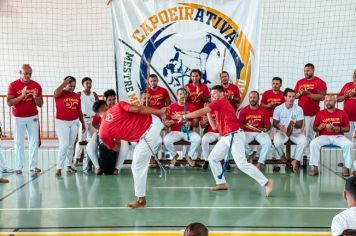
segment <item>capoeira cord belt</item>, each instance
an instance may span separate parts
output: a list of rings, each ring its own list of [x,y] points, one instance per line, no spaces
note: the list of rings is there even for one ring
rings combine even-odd
[[[222,179],[223,175],[224,177],[224,172],[228,169],[229,161],[231,156],[232,142],[233,144],[234,134],[237,132],[232,132],[234,133],[230,133],[231,137],[228,153],[225,158],[224,161],[222,172],[218,177],[218,179]]]
[[[158,165],[160,169],[160,178],[162,178],[164,172],[164,175],[166,181],[167,179],[167,174],[165,169],[161,163],[158,158],[157,153],[155,153],[149,144],[144,134],[143,138],[150,150],[155,159],[155,160]]]

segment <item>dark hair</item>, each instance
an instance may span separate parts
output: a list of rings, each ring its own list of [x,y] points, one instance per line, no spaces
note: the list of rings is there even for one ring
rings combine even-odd
[[[282,79],[279,77],[274,77],[273,76],[272,81],[279,81],[282,85]]]
[[[259,101],[260,96],[258,91],[252,90],[254,91],[250,91],[250,95],[252,93],[258,94],[257,95]]]
[[[288,93],[292,92],[290,93],[295,93],[295,91],[294,90],[290,88],[286,88],[283,93],[283,94],[285,97],[289,94]]]
[[[115,96],[116,98],[116,92],[112,89],[108,89],[110,90],[106,90],[103,95],[104,95],[104,99],[107,100],[109,96]]]
[[[224,92],[224,90],[222,86],[220,85],[216,85],[212,87],[211,90],[218,90],[220,92]]]
[[[190,76],[191,77],[193,73],[198,73],[200,78],[199,83],[201,83],[201,79],[202,75],[201,71],[198,69],[192,69],[190,72]],[[190,83],[192,83],[192,79],[190,77],[189,84]]]
[[[92,79],[89,77],[84,77],[81,82],[81,83],[83,86],[86,81],[91,81],[92,83]]]
[[[183,93],[183,89],[182,88],[178,88],[176,92],[177,95],[179,91],[182,91]]]
[[[200,223],[195,222],[197,223],[193,223],[189,225],[188,225],[184,231],[184,236],[208,236],[208,230],[206,226]]]
[[[220,74],[220,76],[225,73],[226,75],[227,73],[228,77],[230,77],[229,73],[226,71],[222,71]]]
[[[95,101],[92,108],[95,113],[98,113],[100,108],[101,108],[101,107],[106,105],[106,102],[103,100],[98,100],[96,101]]]
[[[76,82],[76,81],[75,77],[71,76],[67,76],[63,79],[65,80],[69,78],[70,80],[70,82],[68,83]]]
[[[314,70],[315,67],[314,66],[312,63],[307,63],[307,65],[306,63],[304,67],[310,67]]]
[[[150,73],[149,78],[157,78],[158,80],[158,76],[155,74],[151,74]]]
[[[346,180],[345,187],[345,191],[349,193],[352,197],[356,199],[356,176],[353,176],[347,179]]]

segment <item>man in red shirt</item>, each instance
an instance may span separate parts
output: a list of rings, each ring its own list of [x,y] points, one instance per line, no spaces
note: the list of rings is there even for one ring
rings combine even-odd
[[[201,81],[201,71],[197,69],[193,69],[190,73],[190,78],[189,83],[185,85],[185,88],[188,93],[188,101],[195,106],[195,109],[199,109],[203,107],[204,107],[204,103],[208,102],[210,95],[209,90],[206,84],[202,84]]]
[[[160,109],[164,107],[169,106],[171,103],[170,97],[168,92],[165,88],[158,86],[158,79],[157,75],[153,74],[152,73],[149,77],[148,82],[149,87],[147,88],[146,93],[147,98],[145,99],[144,104],[145,106],[147,101],[149,101],[148,106],[149,106],[156,109]]]
[[[42,107],[43,103],[41,85],[31,79],[32,73],[32,67],[28,64],[24,64],[20,71],[20,78],[11,83],[8,88],[7,101],[8,105],[12,108],[12,113],[14,117],[14,138],[16,162],[16,173],[21,175],[24,165],[24,152],[25,134],[27,130],[29,144],[29,170],[37,173],[42,171],[37,166],[38,156],[39,130],[38,112],[37,107]]]
[[[349,118],[350,122],[350,131],[345,134],[345,136],[349,138],[352,142],[352,140],[355,134],[356,128],[356,70],[354,70],[353,75],[353,81],[351,82],[346,83],[341,90],[337,97],[337,101],[340,102],[344,102],[343,110],[346,112]]]
[[[230,84],[230,80],[229,73],[226,71],[222,71],[220,75],[221,84],[224,89],[225,95],[226,97],[231,103],[235,109],[236,111],[239,106],[240,104],[240,94],[239,89],[235,84],[231,83]]]
[[[271,147],[271,140],[269,136],[266,132],[271,129],[271,124],[269,116],[267,112],[263,107],[259,106],[259,93],[256,91],[251,91],[249,95],[249,101],[250,105],[247,106],[242,109],[239,114],[239,120],[242,128],[244,129],[246,138],[245,145],[246,143],[246,150],[249,150],[249,143],[255,140],[261,145],[261,150],[259,156],[258,164],[255,166],[262,172],[262,165],[264,165],[268,153]]]
[[[184,98],[183,91],[181,88],[177,90],[177,96],[178,102],[174,103],[169,106],[169,112],[166,117],[165,126],[171,130],[164,138],[164,144],[166,148],[173,158],[171,162],[172,166],[174,166],[179,156],[175,149],[174,143],[178,141],[183,140],[190,142],[190,147],[186,159],[191,166],[195,166],[195,162],[191,159],[199,147],[201,142],[201,138],[199,134],[191,130],[194,127],[198,127],[198,119],[191,119],[187,121],[187,125],[189,129],[189,141],[187,133],[182,132],[182,126],[184,125],[184,121],[179,122],[178,120],[173,117],[173,114],[178,113],[182,115],[184,114]],[[196,109],[191,103],[186,103],[186,109],[187,113],[192,112]]]
[[[119,152],[121,140],[132,142],[138,142],[133,152],[132,167],[131,165],[134,181],[135,193],[137,200],[129,204],[128,207],[133,208],[142,208],[146,207],[146,198],[145,198],[147,175],[149,165],[150,157],[156,154],[161,144],[162,139],[160,133],[163,127],[163,124],[157,116],[159,116],[167,113],[167,108],[162,108],[159,110],[149,107],[132,105],[122,100],[109,109],[103,100],[99,100],[94,103],[93,108],[94,112],[99,114],[102,118],[101,124],[99,130],[99,136],[105,145],[110,149]]]
[[[320,109],[319,105],[320,101],[324,100],[327,89],[326,83],[322,80],[314,75],[314,64],[309,63],[304,66],[304,72],[305,78],[299,80],[296,85],[294,90],[296,93],[296,99],[299,99],[298,104],[303,110],[304,115],[305,119],[304,126],[305,129],[304,132],[307,138],[308,143],[307,144],[307,148],[305,148],[304,152],[308,157],[309,153],[309,145],[311,141],[315,136],[314,132],[313,127],[315,116]]]
[[[350,140],[346,138],[343,134],[349,131],[350,128],[349,119],[345,111],[340,110],[335,107],[336,101],[336,97],[333,95],[326,95],[325,101],[326,109],[319,111],[316,116],[314,123],[314,128],[315,132],[319,133],[319,136],[311,141],[310,146],[310,164],[312,168],[308,175],[314,176],[318,174],[318,167],[320,160],[320,150],[322,146],[332,144],[338,146],[343,150],[344,168],[343,172],[343,176],[350,176],[351,160],[351,152],[352,144]]]
[[[260,185],[265,187],[265,195],[267,198],[272,190],[272,181],[268,180],[253,164],[247,162],[245,155],[245,134],[240,128],[240,123],[230,102],[226,99],[222,85],[217,85],[211,88],[211,93],[212,101],[208,106],[191,113],[184,115],[176,114],[175,116],[181,120],[188,119],[197,118],[209,113],[215,113],[216,117],[216,122],[210,119],[209,122],[213,129],[217,129],[221,137],[220,139],[211,152],[208,159],[214,177],[217,185],[211,188],[214,191],[223,190],[227,190],[228,186],[226,183],[225,177],[219,178],[222,171],[222,167],[220,161],[224,159],[230,150],[233,158],[234,158],[235,162],[239,169],[257,181]]]

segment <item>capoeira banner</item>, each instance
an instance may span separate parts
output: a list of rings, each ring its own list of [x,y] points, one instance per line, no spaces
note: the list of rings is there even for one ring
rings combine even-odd
[[[210,87],[220,83],[219,75],[222,70],[229,71],[231,82],[238,85],[243,101],[248,91],[257,89],[259,57],[259,40],[262,14],[261,9],[261,1],[257,0],[186,1],[181,0],[112,0],[112,10],[114,33],[115,57],[118,94],[120,99],[129,101],[135,104],[139,102],[140,93],[146,89],[146,81],[149,73],[158,75],[160,85],[168,90],[173,101],[176,99],[176,90],[182,86],[182,77],[186,84],[189,80],[189,74],[192,69],[200,69],[202,73],[202,81]]]

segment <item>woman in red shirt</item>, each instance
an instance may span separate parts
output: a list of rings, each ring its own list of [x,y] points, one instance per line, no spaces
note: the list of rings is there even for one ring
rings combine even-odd
[[[200,109],[204,107],[204,103],[208,102],[210,95],[209,89],[206,84],[202,84],[201,81],[201,71],[197,69],[193,69],[190,74],[190,78],[189,83],[185,85],[185,89],[187,90],[188,94],[189,102],[195,106],[195,109]]]
[[[81,104],[80,95],[74,92],[76,85],[76,79],[71,76],[66,76],[62,84],[54,91],[55,102],[56,104],[56,132],[58,137],[59,143],[59,149],[57,161],[57,167],[56,176],[61,177],[61,171],[64,167],[65,162],[66,160],[67,170],[70,174],[77,171],[72,166],[72,161],[74,149],[74,144],[78,133],[79,125],[79,120],[82,125],[82,129],[85,130],[85,126],[81,109]]]

